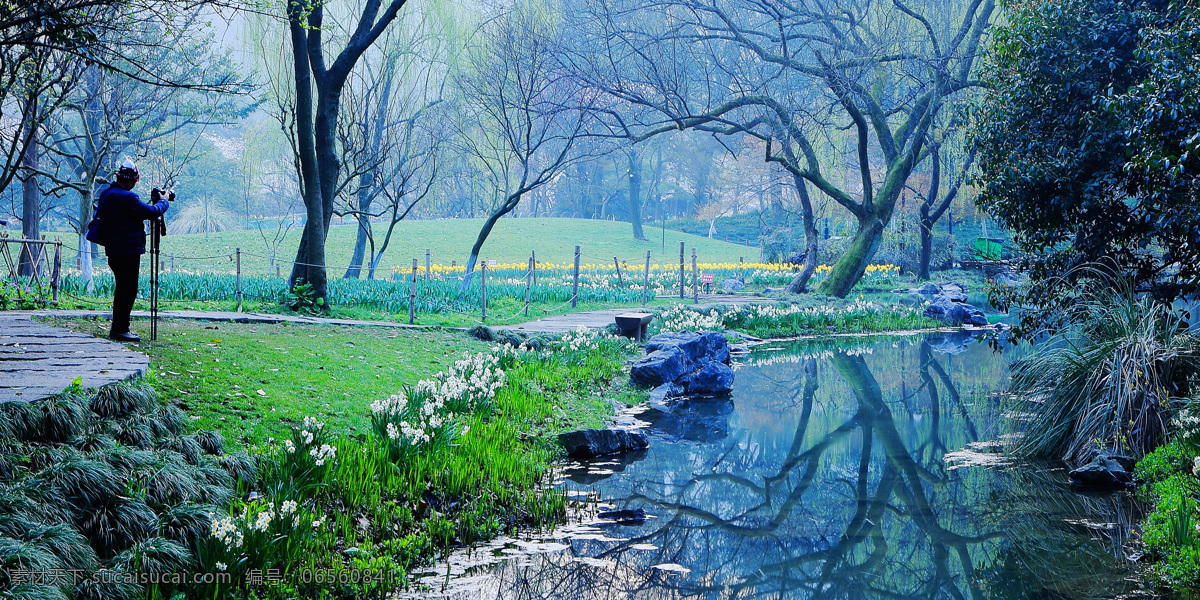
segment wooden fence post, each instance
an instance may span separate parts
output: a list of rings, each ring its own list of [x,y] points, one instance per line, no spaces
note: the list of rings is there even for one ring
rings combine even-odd
[[[692,260],[692,267],[694,304],[698,304],[698,287],[699,283],[698,279],[697,260],[697,256],[695,247],[693,247],[691,256]]]
[[[614,256],[614,263],[616,268],[616,272],[618,276],[619,286],[623,288],[623,278],[620,265],[618,258]]]
[[[679,299],[685,299],[685,277],[684,273],[685,259],[685,242],[681,241],[680,244],[679,280],[680,292]]]
[[[487,300],[486,287],[486,274],[487,262],[486,260],[481,263],[481,321],[486,323],[486,304]]]
[[[536,288],[537,284],[536,259],[535,251],[531,250],[531,261],[533,274],[532,275],[532,286]]]
[[[57,304],[59,296],[59,292],[61,272],[61,257],[62,241],[56,238],[55,243],[55,251],[51,276],[51,283],[52,301]]]
[[[242,312],[243,308],[243,297],[241,277],[241,253],[240,248],[236,248],[236,278],[237,300],[237,312]]]
[[[415,320],[415,309],[416,287],[418,261],[415,257],[413,260],[410,287],[409,318],[409,324],[414,324]]]
[[[431,254],[430,249],[427,249],[425,255],[425,280],[429,281],[430,277],[431,263]]]
[[[529,268],[526,275],[526,286],[525,301],[524,316],[528,316],[529,307],[531,298],[531,285],[534,266],[534,259],[531,253],[531,256],[528,262]]]
[[[575,248],[574,263],[574,272],[573,287],[571,301],[572,308],[575,308],[577,304],[577,300],[579,280],[580,250],[581,247],[577,245]]]
[[[648,277],[650,266],[650,252],[648,249],[646,256],[643,286],[642,301],[642,305],[645,306],[647,302]]]

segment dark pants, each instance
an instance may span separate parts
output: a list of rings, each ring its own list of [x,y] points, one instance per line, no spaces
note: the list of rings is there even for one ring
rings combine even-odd
[[[130,331],[130,316],[137,294],[141,255],[134,255],[126,256],[108,256],[109,266],[114,275],[115,285],[113,302],[111,334],[122,334]]]

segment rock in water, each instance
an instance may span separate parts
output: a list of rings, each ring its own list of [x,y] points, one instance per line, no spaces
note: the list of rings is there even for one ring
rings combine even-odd
[[[643,522],[647,519],[647,515],[644,509],[634,509],[610,510],[597,513],[597,518],[605,520],[614,521],[620,524],[626,523],[633,524],[639,524]]]
[[[647,448],[649,444],[647,437],[644,432],[637,430],[615,429],[590,429],[559,434],[558,439],[570,457],[575,458],[591,458],[602,456],[625,453],[634,450]]]
[[[950,301],[940,297],[924,308],[923,315],[927,317],[941,320],[952,325],[958,325],[969,324],[977,326],[988,326],[987,317],[978,309],[972,305]]]
[[[691,394],[713,395],[727,393],[731,390],[734,380],[734,373],[728,365],[716,361],[707,363],[695,372],[685,375],[682,381],[684,389]]]
[[[1133,459],[1117,454],[1106,452],[1101,452],[1089,463],[1071,471],[1069,475],[1073,486],[1090,491],[1114,491],[1123,489],[1129,485],[1133,479],[1131,472],[1135,463]]]
[[[630,379],[634,385],[646,387],[657,387],[665,383],[670,383],[683,375],[688,365],[685,354],[674,350],[660,350],[650,352],[647,356],[636,362],[631,368]]]
[[[645,346],[648,355],[633,364],[630,375],[631,383],[637,386],[661,389],[667,384],[676,384],[678,388],[671,388],[672,394],[709,395],[727,394],[732,388],[734,375],[728,364],[730,357],[730,347],[724,334],[719,332],[672,332],[657,335],[650,339]]]

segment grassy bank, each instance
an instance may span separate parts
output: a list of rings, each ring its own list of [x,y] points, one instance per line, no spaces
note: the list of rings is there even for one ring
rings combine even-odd
[[[224,574],[212,581],[97,588],[83,595],[80,586],[63,582],[31,589],[0,580],[0,589],[32,597],[167,598],[175,596],[215,598],[381,598],[407,584],[407,571],[455,547],[520,527],[553,525],[564,516],[564,499],[549,489],[551,467],[560,451],[552,435],[561,430],[598,425],[613,411],[607,397],[635,402],[640,396],[617,383],[632,349],[627,340],[576,332],[557,340],[531,339],[521,346],[482,343],[455,332],[347,330],[334,327],[221,325],[166,324],[161,342],[138,347],[150,354],[154,373],[143,387],[118,397],[115,410],[93,399],[66,405],[59,399],[28,405],[32,416],[7,416],[25,405],[0,407],[0,423],[9,442],[0,473],[8,482],[32,463],[44,471],[0,499],[0,510],[12,515],[41,501],[62,531],[55,534],[78,546],[89,541],[93,517],[75,505],[80,476],[91,475],[95,461],[114,462],[130,450],[124,437],[143,430],[147,452],[167,452],[157,461],[173,461],[169,478],[122,472],[103,494],[85,493],[89,503],[128,505],[130,492],[139,504],[113,517],[139,534],[122,546],[97,540],[92,551],[54,559],[54,540],[45,541],[46,520],[12,523],[1,534],[28,544],[23,551],[40,553],[42,563],[80,570],[81,574],[117,573],[131,580],[154,573]],[[249,458],[226,455],[240,443],[252,443]],[[76,416],[68,428],[56,424],[64,410]],[[211,423],[217,431],[192,433],[195,423]],[[3,555],[12,566],[25,559],[11,552]],[[221,446],[221,430],[230,436],[230,451]],[[82,461],[53,470],[63,458]],[[46,489],[61,491],[60,497],[41,496]],[[169,524],[184,511],[190,520]],[[97,324],[76,322],[85,331]]]
[[[942,322],[922,316],[921,309],[901,305],[813,296],[804,296],[791,303],[751,304],[730,307],[720,306],[705,310],[677,304],[661,312],[653,327],[658,331],[681,331],[732,330],[762,339],[854,333],[879,333],[934,328],[944,326]]]
[[[647,250],[651,252],[654,262],[678,262],[680,241],[685,242],[689,262],[692,247],[696,249],[701,262],[737,262],[741,256],[748,261],[758,259],[758,249],[667,229],[664,249],[661,231],[647,231],[648,241],[635,241],[629,224],[611,221],[555,218],[505,218],[498,222],[483,249],[481,258],[497,260],[502,263],[525,262],[533,250],[540,261],[562,264],[573,262],[575,245],[580,245],[584,262],[611,262],[614,256],[637,265],[644,262]],[[449,265],[453,261],[463,265],[483,223],[482,219],[406,220],[397,225],[391,244],[380,264],[379,273],[390,274],[394,266],[407,273],[416,257],[423,266],[426,250],[430,250],[432,262]],[[274,274],[270,261],[271,247],[256,230],[204,234],[170,235],[164,238],[161,248],[166,259],[174,252],[177,268],[232,273],[233,263],[228,256],[241,247],[244,273],[261,275]],[[341,277],[350,260],[357,231],[357,225],[334,225],[329,231],[326,253],[331,278]],[[277,257],[282,262],[293,261],[302,228],[296,227],[287,232],[278,246]],[[59,236],[70,246],[76,246],[75,235],[50,233],[49,239]],[[63,259],[65,265],[75,265],[75,252],[66,250]],[[291,263],[282,266],[285,277]],[[265,231],[269,240],[274,231]]]

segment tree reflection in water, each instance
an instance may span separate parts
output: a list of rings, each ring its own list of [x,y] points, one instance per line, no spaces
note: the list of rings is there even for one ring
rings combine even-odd
[[[616,599],[717,598],[989,598],[1102,597],[1126,591],[1120,547],[1134,508],[1121,496],[1090,498],[1069,493],[1062,470],[1046,464],[993,467],[951,465],[944,459],[949,450],[983,448],[1003,430],[996,390],[1006,378],[1007,361],[981,345],[962,346],[936,337],[916,343],[888,340],[853,349],[796,345],[760,364],[740,368],[731,407],[700,411],[710,420],[716,414],[729,422],[705,425],[719,435],[681,435],[688,410],[655,419],[660,424],[647,457],[597,485],[608,499],[658,516],[638,527],[608,526],[607,534],[621,541],[575,539],[569,552],[533,555],[503,564],[467,597]],[[676,573],[652,567],[665,563],[682,565],[689,573]],[[948,351],[961,353],[951,369]]]

